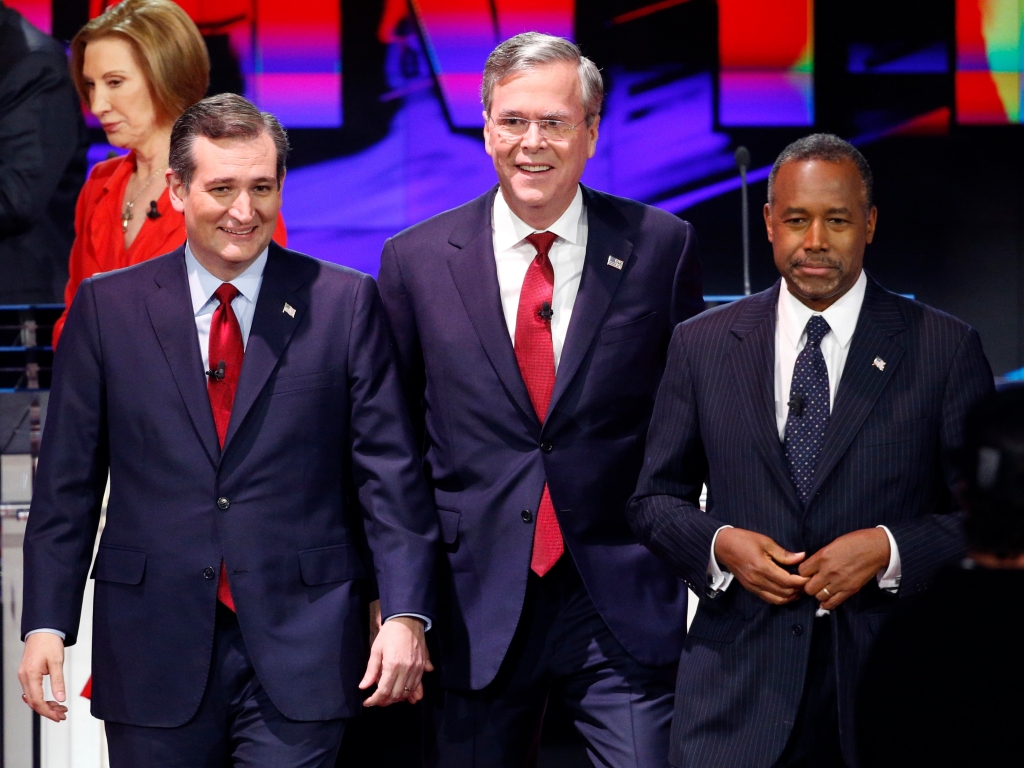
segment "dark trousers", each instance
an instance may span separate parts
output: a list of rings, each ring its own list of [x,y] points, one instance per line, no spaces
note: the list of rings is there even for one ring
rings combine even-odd
[[[804,689],[794,726],[782,755],[776,763],[774,768],[845,768],[841,750],[837,699],[835,653],[833,647],[831,617],[825,616],[814,619],[808,666]]]
[[[647,667],[636,662],[615,639],[596,610],[568,553],[542,580],[530,573],[524,609],[510,648],[495,681],[480,691],[447,689],[426,713],[435,719],[431,730],[437,741],[427,747],[427,765],[448,768],[519,768],[536,765],[541,724],[549,695],[563,700],[594,764],[619,768],[654,768],[666,765],[673,703],[675,667]]]
[[[344,732],[345,720],[303,722],[286,719],[274,706],[257,678],[234,613],[218,604],[213,656],[209,679],[197,713],[188,723],[176,728],[142,727],[109,722],[105,723],[111,768],[227,768],[234,766],[249,768],[331,768]]]

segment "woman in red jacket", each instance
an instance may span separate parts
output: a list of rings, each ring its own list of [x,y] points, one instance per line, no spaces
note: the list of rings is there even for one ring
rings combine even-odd
[[[109,159],[96,165],[79,195],[76,212],[76,238],[71,251],[65,301],[69,308],[81,281],[95,274],[126,267],[168,252],[180,246],[186,239],[183,215],[174,211],[169,202],[165,179],[172,125],[185,109],[204,97],[209,83],[209,58],[199,30],[179,5],[169,0],[124,0],[88,23],[74,38],[71,45],[71,70],[80,96],[100,122],[111,145],[131,150],[126,156]],[[286,229],[279,215],[274,240],[285,246]],[[67,309],[54,327],[53,343],[56,347],[66,318]]]

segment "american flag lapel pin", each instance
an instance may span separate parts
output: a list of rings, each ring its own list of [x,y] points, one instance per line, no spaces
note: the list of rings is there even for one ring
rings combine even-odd
[[[296,313],[295,307],[294,309],[290,304],[286,302],[283,308],[283,313],[287,314],[289,317],[294,318]]]
[[[876,356],[871,364],[875,367],[880,371],[884,371],[886,363],[882,358]]]
[[[607,259],[607,265],[612,267],[618,270],[622,270],[624,265],[624,261],[609,255]]]

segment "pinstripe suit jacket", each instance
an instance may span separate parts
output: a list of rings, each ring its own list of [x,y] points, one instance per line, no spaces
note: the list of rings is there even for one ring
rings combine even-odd
[[[962,556],[963,544],[950,490],[957,479],[947,453],[959,444],[967,408],[994,386],[977,331],[951,316],[886,291],[871,278],[835,400],[809,503],[804,508],[790,479],[776,423],[774,404],[774,345],[779,284],[765,292],[703,314],[676,327],[649,432],[644,467],[628,515],[640,540],[671,564],[701,599],[682,654],[673,727],[671,762],[675,766],[770,766],[777,760],[793,727],[803,688],[816,601],[808,596],[783,607],[770,606],[736,583],[714,600],[707,597],[706,572],[714,532],[724,523],[763,533],[791,551],[813,553],[844,533],[885,524],[893,532],[903,564],[899,598],[921,591],[940,566]],[[898,599],[871,582],[832,613],[843,751],[849,765],[856,765],[852,705],[858,674],[877,629]],[[709,487],[706,514],[697,505],[703,482]]]

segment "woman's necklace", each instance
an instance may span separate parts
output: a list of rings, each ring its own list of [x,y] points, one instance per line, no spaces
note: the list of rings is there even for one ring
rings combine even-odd
[[[142,187],[131,200],[126,203],[121,219],[122,225],[122,232],[126,234],[129,222],[133,217],[133,212],[134,204],[142,194],[149,186],[159,173],[163,173],[166,167],[163,167],[156,170],[146,181]]]

